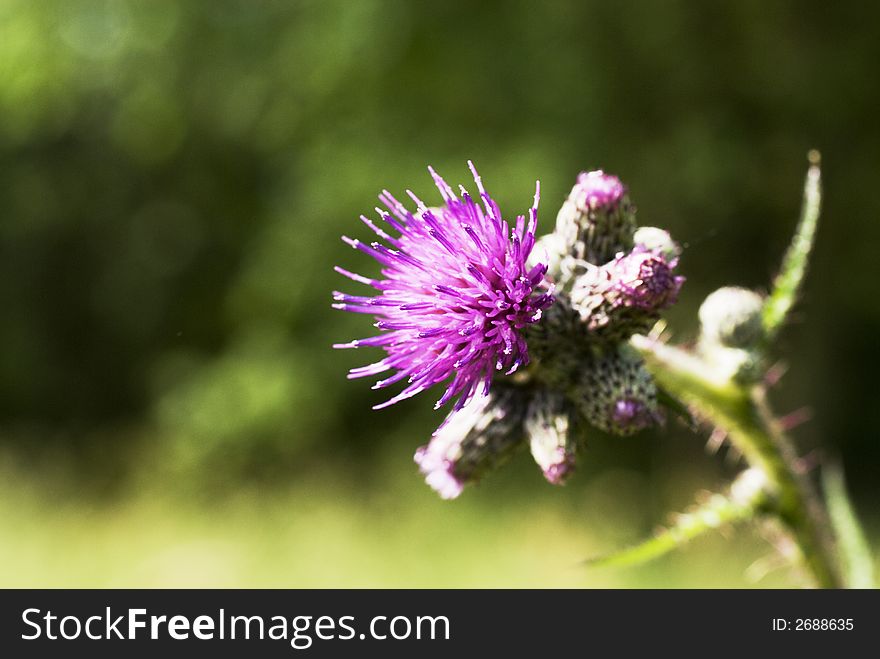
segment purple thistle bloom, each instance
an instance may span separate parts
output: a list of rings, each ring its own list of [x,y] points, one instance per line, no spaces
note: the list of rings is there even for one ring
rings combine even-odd
[[[543,310],[552,303],[552,296],[542,288],[547,264],[525,265],[535,243],[539,186],[527,218],[519,215],[513,227],[503,219],[497,205],[486,192],[473,164],[469,162],[482,205],[460,187],[460,198],[433,169],[429,169],[445,205],[431,209],[410,191],[408,195],[417,205],[417,212],[410,212],[386,190],[378,197],[388,210],[376,209],[384,223],[399,235],[394,237],[365,217],[360,218],[383,242],[364,243],[344,236],[343,241],[373,257],[383,265],[382,279],[371,279],[337,267],[336,271],[355,281],[371,286],[380,293],[370,298],[334,292],[335,308],[376,315],[380,335],[333,346],[339,348],[378,346],[386,350],[386,357],[375,363],[349,371],[349,379],[391,371],[395,373],[373,385],[379,389],[405,379],[408,385],[397,395],[374,408],[379,409],[415,395],[440,382],[451,380],[435,408],[458,396],[454,409],[461,409],[482,385],[482,393],[487,394],[494,369],[510,374],[529,361],[527,347],[520,329],[539,320]]]

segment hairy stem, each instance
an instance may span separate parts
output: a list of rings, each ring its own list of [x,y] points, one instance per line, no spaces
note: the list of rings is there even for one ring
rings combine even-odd
[[[762,319],[767,343],[771,343],[783,325],[790,311],[796,302],[805,277],[810,255],[813,247],[821,209],[821,181],[820,156],[817,151],[811,151],[808,156],[810,163],[805,182],[803,200],[800,217],[793,240],[786,253],[778,276],[774,280],[772,290],[764,306]]]
[[[827,536],[827,512],[808,479],[800,473],[795,452],[769,411],[763,389],[758,386],[750,390],[730,380],[722,379],[699,357],[684,350],[640,336],[634,336],[631,343],[642,353],[659,384],[685,402],[703,418],[725,431],[750,465],[764,473],[769,497],[768,512],[775,515],[792,535],[801,551],[805,564],[818,586],[836,588],[843,585],[833,544]]]
[[[766,400],[766,393],[763,387],[755,387],[751,393],[751,398],[758,417],[760,430],[769,439],[768,446],[779,458],[783,468],[776,476],[780,488],[779,513],[782,520],[792,533],[815,580],[821,588],[840,588],[845,587],[834,545],[828,512],[809,477],[798,466],[798,457],[790,440],[784,433],[770,410]]]

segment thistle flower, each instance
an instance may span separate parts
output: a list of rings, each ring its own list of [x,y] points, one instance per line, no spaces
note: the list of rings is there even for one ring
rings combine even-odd
[[[562,393],[541,388],[534,394],[527,409],[524,426],[533,458],[541,469],[544,476],[550,483],[557,485],[564,483],[574,469],[576,453],[576,444],[571,421],[570,404]]]
[[[660,312],[674,303],[685,278],[674,274],[678,261],[676,257],[668,258],[665,251],[647,249],[640,244],[627,254],[620,254],[612,261],[600,267],[590,265],[573,283],[570,294],[572,307],[576,309],[592,334],[600,338],[613,341],[625,339],[634,333],[647,331],[659,317]]]
[[[526,265],[535,243],[539,187],[527,216],[518,216],[512,226],[504,220],[496,203],[488,196],[473,164],[469,163],[482,205],[461,188],[459,197],[433,169],[428,168],[444,202],[441,207],[431,208],[409,191],[418,211],[410,212],[386,190],[378,197],[388,210],[377,209],[380,217],[399,237],[394,237],[365,217],[360,218],[383,242],[364,243],[344,236],[343,241],[375,258],[384,266],[381,279],[371,279],[337,267],[336,271],[357,282],[371,286],[380,293],[370,298],[334,292],[335,308],[376,315],[379,335],[334,346],[340,348],[380,346],[388,354],[378,362],[350,371],[349,378],[371,376],[394,370],[393,374],[375,384],[374,388],[382,388],[405,379],[407,385],[400,393],[375,408],[381,408],[410,397],[438,383],[450,380],[436,408],[458,396],[454,409],[461,410],[479,389],[487,395],[494,370],[510,374],[529,362],[528,351],[521,329],[539,320],[544,309],[552,303],[552,296],[542,288],[547,264]]]
[[[613,258],[618,252],[631,250],[633,244],[632,237],[636,229],[635,210],[628,197],[626,188],[617,176],[606,174],[601,170],[581,173],[557,216],[556,232],[571,248],[571,255],[578,259],[600,266]]]
[[[583,371],[581,379],[571,397],[585,418],[593,425],[607,432],[619,435],[629,435],[662,421],[663,417],[658,404],[656,386],[639,355],[624,343],[600,356]]]
[[[488,395],[477,395],[461,408],[451,412],[427,445],[417,449],[414,459],[425,476],[426,483],[444,499],[457,498],[466,484],[476,482],[482,475],[500,464],[522,443],[523,435],[522,425],[526,404],[525,394],[520,390],[504,383],[498,383]]]

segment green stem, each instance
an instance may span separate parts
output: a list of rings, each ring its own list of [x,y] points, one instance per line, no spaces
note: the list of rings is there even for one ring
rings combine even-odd
[[[758,428],[767,440],[767,449],[779,456],[781,469],[775,476],[780,488],[779,514],[782,520],[793,534],[818,585],[824,588],[841,588],[846,587],[835,550],[828,511],[810,479],[798,466],[798,457],[793,445],[781,428],[767,404],[765,388],[758,386],[753,389],[750,397],[758,418]]]
[[[805,277],[811,251],[813,247],[821,209],[821,183],[820,154],[814,150],[808,156],[810,163],[805,182],[803,200],[800,218],[792,242],[784,256],[782,266],[764,306],[762,321],[765,333],[765,341],[770,345],[784,323],[796,301]]]
[[[801,551],[805,563],[818,586],[837,589],[843,585],[833,544],[826,535],[827,513],[822,502],[816,495],[809,480],[799,473],[795,452],[768,410],[763,389],[759,387],[748,390],[735,382],[720,376],[698,356],[684,350],[636,335],[631,342],[643,355],[649,368],[660,385],[692,407],[702,417],[728,433],[730,440],[740,451],[749,464],[764,474],[770,499],[769,508],[792,535]]]

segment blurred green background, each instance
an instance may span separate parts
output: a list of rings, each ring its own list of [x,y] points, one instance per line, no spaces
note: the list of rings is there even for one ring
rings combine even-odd
[[[578,170],[602,167],[625,178],[644,223],[667,227],[687,246],[681,266],[689,281],[669,320],[677,340],[693,339],[700,299],[719,285],[767,286],[795,225],[808,148],[822,150],[826,177],[826,209],[805,297],[781,344],[790,371],[773,398],[781,413],[809,405],[814,418],[794,433],[801,446],[844,461],[857,506],[877,539],[880,307],[877,303],[880,149],[880,4],[778,1],[680,2],[416,2],[365,0],[196,2],[0,0],[0,576],[2,586],[776,586],[794,583],[784,570],[755,583],[745,569],[771,550],[751,529],[702,541],[642,569],[584,570],[581,559],[638,539],[691,502],[697,489],[720,489],[738,465],[705,452],[705,438],[676,425],[623,440],[594,433],[575,479],[561,490],[547,485],[525,453],[454,502],[441,501],[422,483],[411,456],[440,420],[428,395],[373,413],[383,394],[344,375],[371,355],[330,349],[330,344],[369,334],[369,319],[330,310],[330,291],[347,285],[331,266],[375,273],[376,266],[338,241],[342,232],[365,237],[357,215],[371,212],[382,187],[433,196],[428,163],[453,183],[467,183],[466,159],[475,160],[490,191],[511,215],[529,207],[535,178],[542,180],[541,232],[548,230]]]

